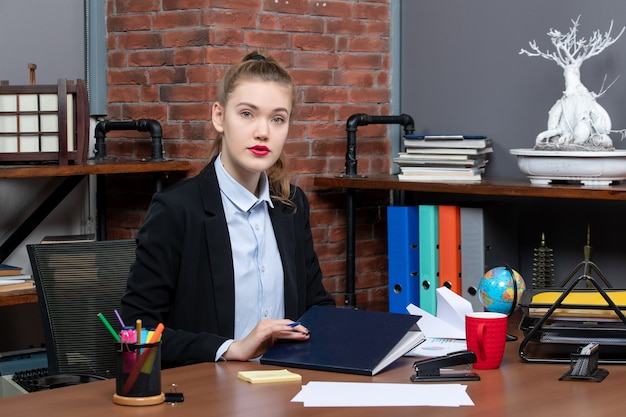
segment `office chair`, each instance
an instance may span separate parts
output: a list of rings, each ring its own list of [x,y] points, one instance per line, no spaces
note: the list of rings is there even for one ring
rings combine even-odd
[[[115,376],[116,360],[115,339],[97,316],[101,312],[115,329],[120,329],[114,310],[119,308],[121,297],[125,289],[130,267],[135,258],[135,240],[114,240],[110,241],[81,242],[26,245],[31,263],[40,307],[48,360],[49,384],[71,385],[97,379],[111,378]],[[55,376],[67,376],[54,381]]]

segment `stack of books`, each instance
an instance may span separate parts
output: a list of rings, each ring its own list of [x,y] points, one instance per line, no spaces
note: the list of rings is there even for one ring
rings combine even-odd
[[[397,175],[400,181],[481,181],[489,156],[493,151],[491,139],[481,135],[426,135],[412,134],[405,136],[404,141],[405,152],[401,152],[393,161],[400,167],[401,173]]]
[[[34,288],[34,282],[30,274],[24,274],[22,268],[20,267],[4,264],[0,264],[0,292],[6,292],[15,290],[28,289]]]

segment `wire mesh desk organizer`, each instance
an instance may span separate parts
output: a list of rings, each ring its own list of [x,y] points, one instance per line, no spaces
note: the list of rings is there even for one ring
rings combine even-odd
[[[595,343],[602,347],[602,356],[595,349],[588,365],[603,363],[626,364],[626,317],[622,310],[626,310],[626,290],[613,288],[596,265],[590,260],[591,249],[589,242],[585,247],[585,259],[574,268],[559,287],[527,290],[522,296],[520,305],[523,315],[519,328],[523,331],[524,337],[519,347],[519,355],[525,362],[564,363],[583,359],[575,349],[590,343]],[[594,372],[593,366],[587,366],[587,373]],[[579,377],[588,376],[580,373]],[[581,275],[573,279],[581,271]],[[602,282],[603,286],[599,284],[598,279]],[[592,273],[599,279],[593,278]]]
[[[606,369],[598,368],[599,347],[599,343],[592,342],[579,349],[579,353],[572,353],[571,358],[570,369],[558,379],[560,380],[569,379],[594,380],[600,383],[609,373]]]

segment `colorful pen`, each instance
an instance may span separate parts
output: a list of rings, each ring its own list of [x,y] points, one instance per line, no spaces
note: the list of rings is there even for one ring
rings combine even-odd
[[[137,319],[136,322],[136,338],[137,338],[136,342],[139,346],[142,342],[141,339],[142,321],[141,319]]]
[[[115,308],[114,313],[116,316],[120,325],[122,328],[126,327],[118,311]]]
[[[297,321],[289,324],[287,325],[290,327],[295,327],[301,324],[301,323]]]
[[[118,343],[121,341],[120,337],[115,331],[111,325],[101,312],[97,314],[97,315],[108,330],[113,336]]]

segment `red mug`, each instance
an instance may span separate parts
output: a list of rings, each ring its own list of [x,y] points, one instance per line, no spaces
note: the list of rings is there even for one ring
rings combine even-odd
[[[466,323],[465,321],[467,349],[472,351],[476,354],[477,362],[472,366],[476,369],[495,369],[499,367],[502,361],[505,349],[508,318],[506,314],[491,312],[474,312],[466,315]]]

